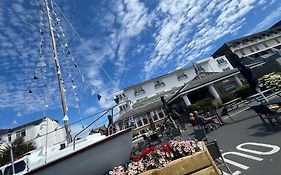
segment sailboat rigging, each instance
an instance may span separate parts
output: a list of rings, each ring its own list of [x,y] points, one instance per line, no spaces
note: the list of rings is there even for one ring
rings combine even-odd
[[[54,35],[52,22],[51,20],[50,13],[47,0],[44,0],[47,16],[49,28],[50,33],[51,43],[53,54],[55,65],[55,66],[59,88],[61,100],[61,102],[63,113],[64,118],[63,116],[64,125],[66,133],[66,137],[67,143],[68,143],[72,142],[72,138],[70,132],[69,119],[67,114],[68,110],[66,104],[65,96],[64,92],[63,79],[59,62],[59,60],[57,52],[55,39]]]

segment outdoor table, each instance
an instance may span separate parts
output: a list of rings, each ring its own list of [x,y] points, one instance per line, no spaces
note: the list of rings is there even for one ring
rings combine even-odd
[[[276,104],[274,103],[267,106],[270,110],[271,110],[278,113],[281,113],[281,108],[280,104]]]

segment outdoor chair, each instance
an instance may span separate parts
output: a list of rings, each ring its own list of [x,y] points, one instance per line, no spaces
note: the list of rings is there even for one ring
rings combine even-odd
[[[281,124],[281,122],[279,118],[280,116],[279,114],[275,112],[270,110],[266,105],[262,104],[254,106],[251,106],[251,109],[255,111],[258,115],[265,126],[269,129],[269,127],[265,120],[268,120],[272,126],[275,126],[274,122],[273,124],[273,119],[275,119],[277,123]]]
[[[149,135],[151,136],[142,135],[146,145],[153,146],[154,146],[160,143],[161,141],[159,137],[158,138],[157,134],[153,133],[155,134]]]
[[[146,146],[145,142],[139,142],[138,145],[137,150],[140,151],[144,150],[146,147]]]
[[[206,145],[209,152],[211,156],[216,163],[219,168],[220,168],[221,172],[223,171],[221,169],[220,166],[221,165],[223,164],[226,168],[228,172],[232,175],[232,172],[231,171],[225,162],[220,150],[218,145],[217,142],[218,141],[213,141],[206,144]]]
[[[199,140],[200,141],[206,141],[207,143],[207,136],[206,132],[204,128],[197,128],[199,129],[194,129],[194,135],[195,139]]]
[[[176,137],[181,136],[181,134],[180,129],[176,128],[175,129],[171,129],[170,131],[170,135],[171,139],[174,139]]]

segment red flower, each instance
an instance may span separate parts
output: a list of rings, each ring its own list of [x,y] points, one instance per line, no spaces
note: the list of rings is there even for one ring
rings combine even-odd
[[[162,150],[168,153],[170,153],[170,148],[168,144],[163,144],[161,147]]]
[[[151,147],[149,148],[150,152],[152,152],[156,150],[156,148],[155,147]]]
[[[141,155],[142,157],[150,153],[150,149],[148,148],[147,148],[143,150]]]
[[[141,158],[140,154],[139,156],[138,154],[135,158],[135,160],[136,162],[140,160]]]

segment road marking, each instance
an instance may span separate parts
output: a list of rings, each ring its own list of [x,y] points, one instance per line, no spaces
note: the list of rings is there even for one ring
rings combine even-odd
[[[259,155],[270,155],[275,153],[279,151],[280,149],[281,148],[275,145],[265,144],[261,143],[247,142],[242,144],[241,144],[236,147],[236,149],[240,150],[241,151],[247,152]],[[263,152],[250,149],[244,148],[241,147],[247,145],[251,145],[263,147],[272,148],[272,150],[267,152]]]
[[[241,174],[241,171],[234,171],[236,172],[232,172],[232,174],[233,175],[237,175]],[[223,171],[222,170],[223,174],[224,175],[231,175],[231,174],[227,173]]]
[[[234,161],[224,158],[225,162],[233,165],[242,169],[246,170],[250,167],[247,166]]]
[[[258,155],[270,155],[275,153],[279,151],[280,149],[281,148],[275,145],[266,144],[262,143],[247,142],[241,144],[236,147],[237,150],[246,152]],[[242,157],[243,157],[257,161],[261,161],[264,159],[262,158],[251,155],[245,154],[246,153],[234,152],[224,152],[226,153],[222,153],[222,155],[226,163],[227,163],[242,169],[245,170],[249,169],[249,166],[245,165],[242,164],[229,159],[225,158],[226,155],[236,155]],[[247,145],[252,145],[262,147],[271,148],[271,150],[266,152],[259,151],[245,148],[242,147]],[[238,175],[242,173],[241,171],[237,170],[234,172],[232,172],[232,175]],[[226,175],[230,175],[230,174],[223,171],[221,172]]]
[[[250,159],[258,161],[262,161],[263,159],[258,157],[246,154],[238,152],[226,152],[228,153],[224,153],[223,156],[231,154],[234,155],[236,155]]]

